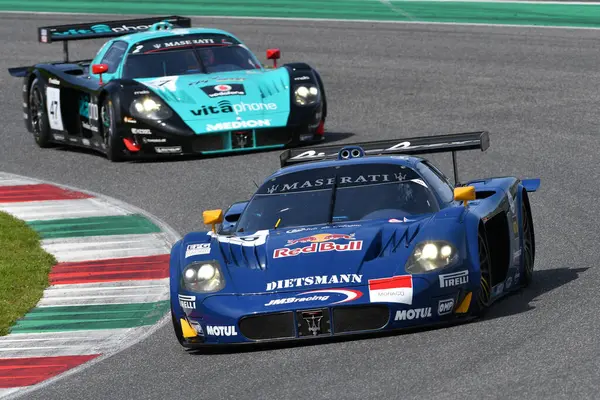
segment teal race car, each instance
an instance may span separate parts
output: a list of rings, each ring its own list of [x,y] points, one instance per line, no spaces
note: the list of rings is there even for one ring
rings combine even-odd
[[[23,107],[25,124],[39,146],[68,145],[90,148],[102,152],[112,161],[141,158],[145,156],[196,154],[203,155],[291,147],[323,141],[327,106],[323,82],[318,72],[306,63],[293,63],[277,66],[281,53],[279,49],[267,49],[267,59],[273,60],[273,67],[265,67],[244,43],[231,33],[219,29],[191,28],[191,18],[172,16],[166,17],[97,22],[37,28],[40,43],[63,42],[64,60],[8,69],[11,75],[23,78]],[[75,40],[109,38],[92,60],[69,61],[68,43]]]

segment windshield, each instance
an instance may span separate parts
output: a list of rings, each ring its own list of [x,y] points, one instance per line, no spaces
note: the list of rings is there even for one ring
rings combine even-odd
[[[414,170],[403,166],[388,164],[362,165],[323,168],[287,174],[270,180],[261,186],[242,214],[236,228],[237,232],[251,232],[268,229],[320,224],[334,222],[368,220],[384,218],[400,218],[439,211],[439,206],[434,195]]]
[[[190,41],[182,41],[183,45],[167,47],[151,48],[143,52],[129,54],[124,64],[123,71],[123,78],[133,79],[138,78],[150,78],[166,76],[234,71],[260,69],[260,63],[250,51],[242,45],[238,44],[195,44]]]

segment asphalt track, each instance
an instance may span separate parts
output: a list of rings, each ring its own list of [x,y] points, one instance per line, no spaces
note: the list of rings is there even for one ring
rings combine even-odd
[[[537,241],[535,284],[496,305],[484,321],[415,333],[296,347],[260,348],[252,351],[199,354],[186,353],[176,342],[170,324],[127,350],[26,396],[30,399],[151,399],[176,398],[285,399],[358,398],[529,398],[594,398],[600,386],[600,331],[597,215],[600,211],[598,120],[600,65],[596,31],[583,30],[321,22],[196,20],[194,24],[226,28],[242,37],[259,55],[268,47],[281,46],[284,61],[307,60],[321,71],[330,99],[329,141],[346,142],[487,129],[491,132],[491,148],[486,153],[472,152],[459,156],[462,179],[503,175],[543,178],[541,191],[532,195]],[[148,210],[182,233],[201,227],[201,211],[208,208],[221,207],[250,196],[256,182],[278,167],[278,152],[176,162],[111,164],[99,155],[76,150],[39,150],[23,126],[21,114],[21,82],[4,72],[1,76],[0,170],[33,176],[103,193]],[[28,16],[0,15],[0,34],[3,39],[0,69],[60,58],[60,45],[37,45],[35,26],[87,19],[91,17]],[[72,46],[74,57],[91,57],[97,45],[79,43]],[[448,156],[431,157],[446,171],[450,166]]]

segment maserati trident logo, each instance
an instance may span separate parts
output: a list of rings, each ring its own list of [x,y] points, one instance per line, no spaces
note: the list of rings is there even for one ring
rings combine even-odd
[[[248,135],[244,133],[236,133],[235,136],[237,143],[237,144],[240,148],[244,148],[246,145],[248,141]]]
[[[321,321],[323,317],[322,311],[307,311],[302,313],[302,318],[307,322],[309,333],[310,331],[314,337],[321,333]]]

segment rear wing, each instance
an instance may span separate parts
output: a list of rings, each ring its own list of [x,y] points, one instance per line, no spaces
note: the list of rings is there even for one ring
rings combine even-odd
[[[153,24],[161,22],[167,22],[177,27],[186,28],[191,27],[191,19],[187,17],[175,16],[169,16],[165,17],[156,17],[122,20],[95,22],[39,27],[38,30],[38,39],[40,43],[44,43],[63,42],[63,49],[65,62],[69,62],[68,47],[68,41],[116,37],[134,33],[147,31]]]
[[[456,158],[456,151],[477,150],[486,151],[489,146],[489,133],[485,131],[473,132],[410,138],[395,140],[389,140],[365,142],[348,145],[336,145],[317,147],[310,150],[298,149],[289,149],[280,154],[280,161],[281,167],[307,162],[311,162],[325,160],[338,159],[341,150],[345,147],[360,147],[364,152],[364,156],[397,155],[413,155],[451,152],[452,156],[455,184],[459,183]]]

